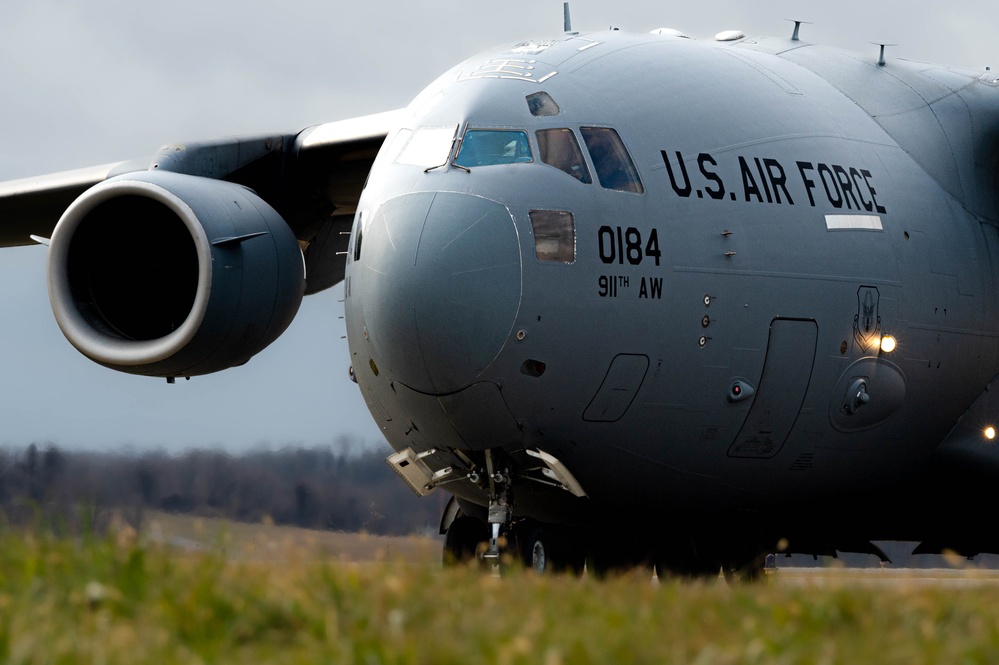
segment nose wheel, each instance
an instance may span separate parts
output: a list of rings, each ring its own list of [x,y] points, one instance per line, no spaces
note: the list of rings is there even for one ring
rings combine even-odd
[[[446,531],[443,555],[443,561],[445,565],[468,565],[477,560],[485,552],[489,538],[489,531],[481,520],[464,514],[459,512]]]
[[[563,574],[582,575],[585,562],[585,551],[579,538],[574,538],[571,531],[541,524],[529,519],[515,525],[514,532],[523,564],[526,569],[540,575],[549,574]]]
[[[559,572],[582,572],[585,558],[581,538],[572,537],[569,529],[543,525],[531,519],[515,518],[513,510],[513,483],[535,482],[569,492],[578,497],[586,497],[578,482],[559,460],[543,451],[525,450],[526,458],[539,460],[536,466],[519,467],[503,454],[495,456],[492,450],[484,450],[484,465],[475,467],[466,456],[470,468],[459,479],[471,481],[488,496],[484,522],[480,513],[475,517],[446,510],[441,531],[446,534],[444,553],[445,563],[468,561],[478,557],[497,574],[504,555],[511,555],[529,569],[538,573]],[[434,476],[428,472],[420,480],[428,480],[424,485],[428,492],[434,484]],[[441,478],[450,483],[453,470],[449,469]],[[400,475],[405,475],[411,465],[407,465]]]
[[[537,574],[543,574],[551,570],[551,565],[549,559],[550,544],[544,531],[537,527],[527,540],[524,555],[525,564],[529,570],[533,570]]]
[[[495,542],[492,538],[492,528],[480,519],[460,513],[452,522],[445,535],[443,562],[447,565],[470,565],[476,562],[486,565],[492,564],[494,571],[502,564],[522,565],[525,569],[539,575],[560,574],[583,575],[585,561],[585,552],[580,539],[558,527],[546,525],[530,520],[520,520],[502,529]],[[490,553],[490,547],[495,547],[496,552]]]

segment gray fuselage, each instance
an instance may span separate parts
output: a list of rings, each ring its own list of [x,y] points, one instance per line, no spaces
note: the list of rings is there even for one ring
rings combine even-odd
[[[999,256],[993,179],[999,93],[991,75],[864,57],[784,39],[699,42],[675,37],[608,32],[527,43],[477,56],[443,75],[411,105],[412,121],[385,141],[360,200],[346,266],[346,318],[353,368],[370,411],[395,450],[438,451],[424,459],[435,470],[500,449],[516,462],[523,448],[540,448],[561,460],[590,496],[582,500],[541,484],[518,493],[517,511],[557,523],[639,506],[658,511],[767,509],[783,505],[857,505],[857,496],[913,491],[932,469],[935,452],[997,373],[999,354],[994,260]],[[609,127],[619,136],[641,180],[615,185],[598,140]],[[584,162],[570,166],[539,143],[556,137],[545,130],[570,130]],[[461,152],[477,130],[509,132],[474,136],[500,144],[506,153],[483,157]],[[470,502],[486,502],[480,486],[459,481],[448,488]],[[880,350],[885,335],[898,342],[895,351]]]

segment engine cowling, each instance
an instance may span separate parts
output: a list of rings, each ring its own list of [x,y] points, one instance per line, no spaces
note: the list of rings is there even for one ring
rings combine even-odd
[[[234,183],[166,172],[148,171],[114,177],[86,191],[64,212],[51,237],[48,268],[49,295],[56,321],[69,341],[84,355],[102,365],[128,373],[165,377],[201,375],[240,365],[274,341],[293,320],[303,297],[305,283],[304,262],[298,242],[280,215],[252,191]]]

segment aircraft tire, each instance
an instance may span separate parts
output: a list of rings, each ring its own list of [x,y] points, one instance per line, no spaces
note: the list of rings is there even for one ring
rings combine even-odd
[[[517,539],[523,564],[527,570],[531,570],[540,575],[557,574],[565,574],[582,575],[585,560],[580,548],[575,546],[574,539],[555,528],[528,521],[517,528]]]
[[[526,536],[521,541],[521,555],[526,568],[539,575],[553,572],[554,564],[552,556],[552,542],[545,530],[539,526],[533,526],[528,528]]]
[[[446,533],[443,551],[443,565],[455,565],[468,564],[480,559],[480,552],[484,550],[489,538],[489,533],[486,524],[475,518],[460,513],[450,525]]]

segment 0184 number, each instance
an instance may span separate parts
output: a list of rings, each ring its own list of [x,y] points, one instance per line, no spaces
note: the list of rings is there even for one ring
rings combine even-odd
[[[621,227],[601,226],[598,231],[598,240],[600,260],[606,264],[616,263],[622,265],[626,262],[631,265],[640,265],[645,258],[654,259],[655,265],[659,267],[661,260],[661,254],[657,230],[653,227],[644,243],[641,231],[633,227]]]

